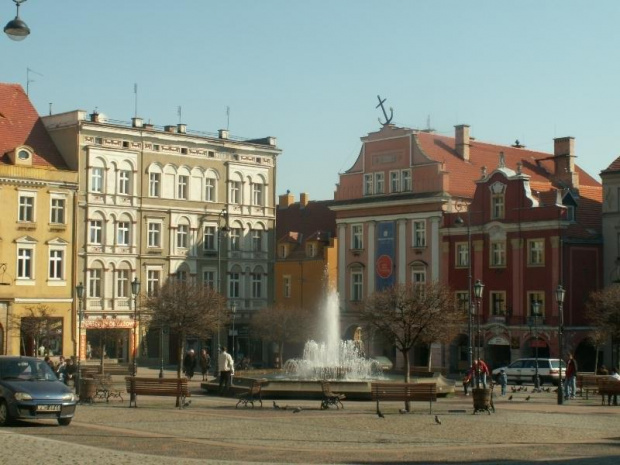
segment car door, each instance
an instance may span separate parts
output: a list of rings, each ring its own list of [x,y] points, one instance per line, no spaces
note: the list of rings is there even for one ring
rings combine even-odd
[[[536,360],[527,359],[523,361],[523,367],[521,370],[521,382],[532,382],[534,378],[536,370]]]
[[[517,360],[511,364],[506,368],[506,372],[509,384],[510,382],[514,383],[519,381],[520,379],[521,370],[523,365],[523,360]]]

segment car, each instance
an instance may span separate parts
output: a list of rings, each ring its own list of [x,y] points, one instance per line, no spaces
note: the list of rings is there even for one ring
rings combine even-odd
[[[389,371],[393,368],[393,364],[391,360],[387,357],[383,356],[376,356],[371,358],[376,361],[381,369],[381,370],[385,371]]]
[[[506,366],[494,369],[492,372],[493,379],[497,382],[501,369],[505,370],[508,379],[508,383],[514,383],[518,384],[527,383],[534,383],[536,368],[536,361],[538,361],[538,375],[540,379],[540,385],[548,382],[558,386],[559,378],[559,359],[545,358],[523,358],[517,360]],[[562,360],[562,375],[564,376],[566,365]]]
[[[17,419],[56,419],[59,425],[68,427],[75,413],[77,402],[77,397],[71,389],[58,379],[56,375],[50,367],[44,360],[33,357],[17,356],[0,356],[0,426],[4,426]]]

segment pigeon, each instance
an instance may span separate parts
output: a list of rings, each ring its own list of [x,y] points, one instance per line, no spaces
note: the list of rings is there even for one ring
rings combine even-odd
[[[526,387],[524,387],[523,390],[523,392],[527,392],[528,388]]]
[[[436,424],[441,425],[442,423],[438,416],[436,414],[435,417],[435,422]]]
[[[293,409],[293,413],[298,413],[302,411],[302,408],[300,407],[296,407]]]
[[[399,413],[402,414],[406,414],[408,413],[406,409],[399,409]]]
[[[191,404],[191,400],[187,401],[183,404],[183,407],[187,407]]]
[[[380,408],[377,408],[377,414],[379,418],[385,418],[383,413],[378,409]]]
[[[277,405],[275,401],[273,401],[273,408],[276,409],[280,409],[280,406]]]
[[[510,401],[512,401],[513,397],[513,395],[510,395],[508,399]]]
[[[532,396],[528,396],[524,399],[527,401],[529,401],[531,397]]]
[[[517,388],[515,386],[511,386],[511,389],[513,393],[516,392],[517,392]]]

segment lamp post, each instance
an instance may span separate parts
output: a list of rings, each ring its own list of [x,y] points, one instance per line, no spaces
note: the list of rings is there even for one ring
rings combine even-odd
[[[556,291],[556,300],[558,304],[558,351],[559,361],[558,365],[559,371],[559,379],[557,393],[557,404],[562,405],[564,400],[562,380],[562,371],[563,353],[562,355],[563,348],[562,344],[563,322],[563,305],[566,291],[561,284],[558,284]]]
[[[531,304],[531,309],[532,313],[530,317],[530,332],[532,332],[532,326],[534,330],[533,334],[535,338],[535,368],[534,385],[534,389],[537,393],[540,389],[540,385],[538,361],[538,334],[537,330],[539,314],[540,305],[540,301],[533,301]]]
[[[472,255],[471,253],[472,245],[470,224],[471,222],[471,214],[469,208],[467,210],[467,236],[468,252],[467,256],[468,266],[468,340],[468,369],[471,370],[473,360],[472,337],[472,321],[474,309],[472,303]],[[463,219],[459,217],[456,218],[455,223],[460,226],[464,223]],[[457,204],[457,210],[461,209]]]
[[[132,374],[134,377],[137,376],[137,360],[138,352],[137,329],[137,297],[140,291],[141,284],[137,277],[135,277],[131,284],[131,290],[134,300],[134,316],[133,337],[134,341],[133,354],[133,365]]]
[[[236,308],[236,304],[234,301],[231,308],[233,317],[232,330],[232,351],[233,363],[235,363],[236,357],[235,334],[235,330]]]
[[[160,366],[159,377],[160,379],[164,377],[164,366],[163,345],[163,338],[164,330],[163,325],[160,329],[159,341],[160,349],[159,348],[160,354]]]
[[[477,332],[476,355],[476,359],[479,360],[480,358],[481,328],[480,329],[481,306],[481,301],[483,293],[484,285],[481,280],[477,279],[474,285],[474,293],[476,298],[477,310]],[[476,388],[479,388],[480,380],[480,365],[478,362],[476,365]]]
[[[22,3],[27,0],[13,0],[16,5],[17,9],[16,17],[12,20],[8,22],[4,28],[4,31],[11,40],[18,41],[24,40],[30,33],[30,30],[24,21],[21,20],[19,16],[19,8]]]
[[[81,345],[81,332],[83,317],[83,312],[82,301],[84,293],[84,287],[81,281],[75,288],[78,301],[78,333],[77,356],[77,364],[76,387],[76,393],[80,396],[81,368],[81,360],[82,356]]]
[[[224,295],[222,284],[222,270],[221,266],[222,246],[223,243],[222,238],[228,230],[228,212],[226,208],[223,208],[218,215],[219,219],[218,224],[219,227],[218,232],[218,257],[217,278],[218,282],[217,286],[217,290],[220,295]],[[220,338],[220,324],[221,308],[218,306],[217,333],[216,339],[217,343],[217,350],[212,352],[215,356],[215,373],[219,373],[219,352],[221,347]],[[222,220],[224,220],[224,224],[222,227]]]

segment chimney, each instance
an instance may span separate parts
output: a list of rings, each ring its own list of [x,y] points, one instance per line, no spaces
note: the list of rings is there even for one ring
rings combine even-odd
[[[579,187],[579,183],[578,174],[575,170],[575,141],[574,137],[554,138],[554,173],[555,179],[569,187]]]
[[[300,196],[300,206],[302,207],[306,207],[309,202],[309,195],[306,193],[301,193]]]
[[[187,130],[187,125],[185,124],[179,123],[177,126],[177,132],[180,134],[186,134]]]
[[[100,122],[100,118],[99,114],[96,109],[94,112],[89,115],[90,117],[90,121],[93,122]]]
[[[229,131],[224,129],[219,129],[218,131],[220,140],[221,139],[228,139],[229,137]]]
[[[137,128],[142,128],[143,126],[143,119],[138,117],[133,117],[132,120],[132,127]]]
[[[455,125],[455,145],[456,151],[459,157],[466,161],[469,161],[470,155],[470,125]]]
[[[165,126],[164,127],[164,131],[170,133],[174,133],[176,130],[176,125],[167,125]]]
[[[294,203],[294,198],[293,193],[292,195],[288,189],[287,193],[279,196],[279,201],[278,208],[287,208]]]

